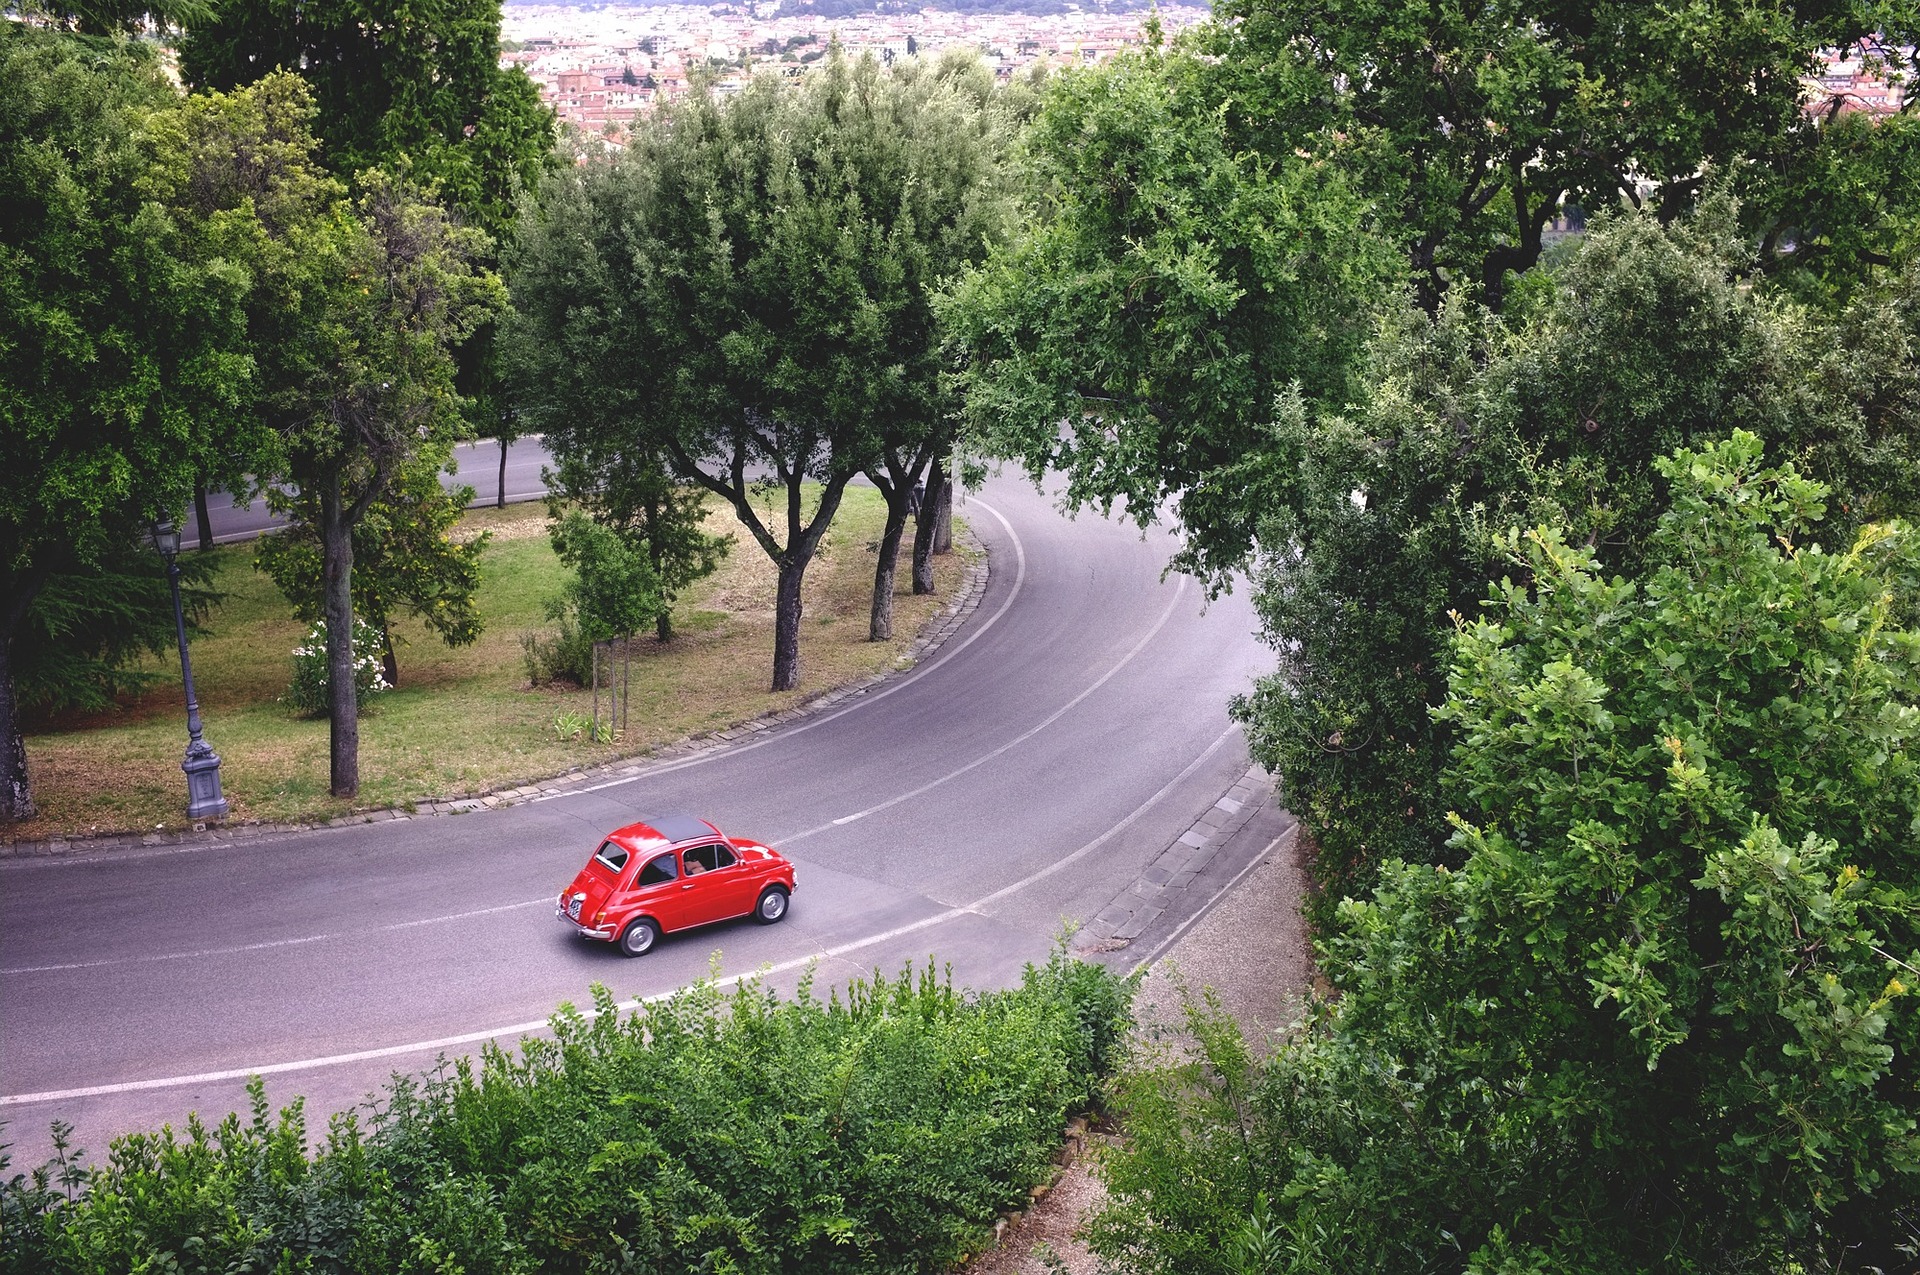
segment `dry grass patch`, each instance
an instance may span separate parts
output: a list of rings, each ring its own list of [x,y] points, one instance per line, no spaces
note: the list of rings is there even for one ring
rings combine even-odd
[[[806,580],[799,688],[775,695],[770,684],[776,572],[724,506],[709,511],[709,527],[733,535],[734,547],[718,574],[691,589],[675,609],[673,642],[637,639],[632,646],[629,731],[610,745],[559,739],[555,716],[590,709],[587,690],[530,687],[520,647],[521,633],[549,628],[543,609],[565,576],[545,536],[545,509],[539,503],[473,510],[461,522],[461,535],[490,531],[479,598],[487,629],[472,647],[449,650],[412,620],[396,628],[400,687],[379,697],[361,721],[361,796],[349,804],[327,795],[327,723],[294,718],[278,701],[291,675],[291,651],[305,631],[269,580],[252,569],[252,546],[217,549],[216,586],[225,596],[192,651],[208,739],[222,756],[224,786],[236,820],[297,821],[511,787],[587,765],[642,754],[694,734],[724,729],[896,665],[906,648],[965,578],[962,554],[936,558],[936,596],[896,595],[894,642],[866,641],[872,576],[885,507],[876,491],[852,488]],[[155,660],[150,667],[167,679],[108,713],[45,721],[27,737],[29,764],[41,815],[7,830],[10,839],[178,827],[182,822],[186,787],[178,766],[185,742],[184,706],[176,667]],[[898,588],[911,588],[904,562]]]

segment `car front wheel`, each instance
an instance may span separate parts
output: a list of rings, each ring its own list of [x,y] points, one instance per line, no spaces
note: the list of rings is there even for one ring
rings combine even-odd
[[[783,886],[773,885],[763,890],[756,904],[753,915],[755,920],[762,924],[770,924],[780,921],[786,915],[788,908],[788,892]]]
[[[645,954],[654,946],[660,935],[659,927],[651,920],[643,917],[635,920],[623,932],[617,942],[621,951],[626,957],[637,957]]]

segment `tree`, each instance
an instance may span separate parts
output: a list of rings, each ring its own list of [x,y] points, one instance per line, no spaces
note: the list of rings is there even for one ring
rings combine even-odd
[[[555,177],[525,213],[512,256],[514,310],[503,319],[502,366],[507,378],[507,409],[542,433],[555,465],[546,475],[556,519],[570,502],[645,551],[664,601],[655,621],[657,638],[671,640],[671,604],[683,589],[717,569],[730,541],[704,532],[705,500],[702,491],[676,479],[657,422],[639,422],[625,412],[626,396],[643,383],[646,372],[625,362],[628,351],[615,327],[620,312],[609,274],[599,255],[613,232],[604,203],[609,187]]]
[[[22,708],[56,713],[72,709],[97,711],[111,707],[121,693],[140,690],[159,679],[156,674],[130,666],[140,656],[172,657],[176,640],[170,583],[163,560],[144,536],[127,535],[122,528],[99,527],[84,533],[101,543],[78,546],[71,569],[50,575],[31,603],[12,641],[10,656],[17,701]],[[178,560],[184,613],[192,633],[220,596],[211,590],[212,562],[191,554]]]
[[[579,635],[592,643],[628,637],[653,622],[668,604],[645,552],[637,551],[624,537],[576,511],[554,522],[551,535],[557,557],[577,574],[565,589],[565,602],[577,617]]]
[[[963,167],[968,117],[951,90],[920,94],[912,81],[889,78],[870,57],[855,61],[836,51],[819,73],[791,86],[765,76],[725,101],[702,91],[644,118],[618,158],[597,158],[548,179],[540,233],[566,236],[574,256],[565,269],[516,269],[525,332],[550,350],[585,357],[604,388],[595,421],[617,430],[623,454],[664,453],[681,476],[726,499],[779,571],[772,687],[790,691],[798,682],[802,582],[850,480],[875,464],[887,422],[932,420],[941,387],[924,312],[933,265],[963,251],[965,210],[946,201]],[[778,495],[781,514],[764,519],[755,504],[760,492]],[[552,252],[529,248],[530,259],[554,261]]]
[[[1545,228],[1568,205],[1604,212],[1624,201],[1670,219],[1694,205],[1714,171],[1742,170],[1756,198],[1819,151],[1819,124],[1803,110],[1804,80],[1816,70],[1818,52],[1870,41],[1898,67],[1916,42],[1920,13],[1912,4],[1862,5],[1850,0],[1739,5],[1700,0],[1650,6],[1625,0],[1506,0],[1490,4],[1446,0],[1418,6],[1360,0],[1226,0],[1199,40],[1221,73],[1212,93],[1233,144],[1272,158],[1299,150],[1336,157],[1386,210],[1387,231],[1402,242],[1424,306],[1432,312],[1450,285],[1470,281],[1496,310],[1509,272],[1524,272],[1540,258]],[[1800,220],[1796,209],[1757,198],[1748,207],[1790,226]]]
[[[1233,1086],[1226,1101],[1165,1074],[1142,1078],[1102,1246],[1197,1271],[1261,1269],[1570,1271],[1909,1268],[1920,1229],[1919,875],[1909,840],[1919,807],[1920,633],[1911,628],[1920,552],[1907,525],[1875,522],[1822,547],[1827,490],[1788,465],[1768,470],[1752,433],[1658,461],[1671,495],[1635,581],[1607,575],[1570,525],[1505,537],[1513,575],[1492,588],[1482,618],[1458,622],[1443,716],[1457,732],[1447,767],[1452,866],[1389,862],[1371,900],[1347,902],[1322,964],[1342,993],[1261,1070],[1216,1035],[1213,1082]]]
[[[552,504],[557,518],[563,503],[574,503],[644,557],[649,566],[651,589],[661,599],[652,619],[659,642],[672,640],[671,607],[683,590],[716,571],[731,545],[728,539],[705,532],[706,496],[696,487],[676,480],[662,457],[621,453],[596,462],[595,441],[571,430],[547,435],[549,448],[559,463],[550,480],[558,486]]]
[[[472,498],[472,487],[460,486],[449,492],[438,479],[446,464],[444,448],[424,450],[395,474],[388,490],[368,507],[367,513],[353,528],[352,601],[356,617],[378,631],[381,642],[384,679],[389,688],[400,685],[392,625],[403,607],[452,648],[473,643],[484,629],[475,601],[480,581],[479,560],[489,533],[456,543],[449,534]],[[267,491],[269,506],[294,518],[290,525],[259,540],[255,561],[294,606],[297,618],[310,623],[323,617],[324,557],[315,524],[319,514],[315,500],[300,492]]]
[[[1245,559],[1260,512],[1287,499],[1273,489],[1271,416],[1277,398],[1296,383],[1309,398],[1344,401],[1375,310],[1391,293],[1397,267],[1387,244],[1370,233],[1370,209],[1339,167],[1285,151],[1266,157],[1236,147],[1212,95],[1215,69],[1184,51],[1149,47],[1099,68],[1061,74],[1050,81],[1025,142],[1031,221],[1027,233],[963,282],[945,306],[972,440],[987,452],[1020,460],[1037,480],[1052,469],[1065,473],[1068,504],[1124,509],[1144,525],[1171,501],[1189,538],[1181,563],[1220,582]]]
[[[447,443],[460,426],[453,351],[475,326],[503,307],[505,298],[497,277],[472,265],[488,251],[484,233],[455,225],[444,210],[379,172],[367,172],[352,214],[335,219],[326,240],[309,245],[304,344],[276,347],[290,364],[276,368],[273,383],[281,388],[272,406],[284,471],[310,505],[321,554],[321,610],[327,624],[331,791],[339,798],[358,793],[358,716],[352,669],[354,530],[423,452]]]
[[[1427,714],[1444,693],[1452,613],[1475,614],[1484,580],[1504,561],[1497,536],[1509,526],[1560,523],[1610,570],[1636,575],[1668,492],[1653,460],[1743,426],[1830,486],[1834,534],[1920,507],[1916,316],[1911,300],[1875,294],[1841,321],[1751,286],[1752,255],[1731,208],[1718,204],[1664,228],[1647,213],[1596,224],[1582,246],[1550,274],[1531,275],[1502,318],[1455,297],[1432,319],[1410,306],[1373,342],[1363,396],[1346,412],[1319,410],[1295,397],[1277,415],[1272,445],[1255,463],[1278,469],[1267,490],[1289,483],[1289,502],[1268,507],[1254,579],[1256,606],[1278,667],[1235,706],[1256,756],[1285,777],[1290,803],[1320,838],[1321,921],[1345,893],[1365,894],[1383,858],[1424,859],[1444,840],[1439,778],[1453,728]]]
[[[312,90],[324,164],[351,184],[364,169],[400,174],[452,210],[461,223],[484,230],[492,244],[475,264],[494,271],[511,236],[519,191],[533,186],[553,158],[555,117],[521,67],[500,67],[500,0],[459,0],[425,7],[367,7],[351,0],[207,0],[208,15],[190,23],[181,50],[182,73],[196,87],[225,89],[253,82],[278,68],[299,74]],[[501,440],[501,501],[503,505],[506,451],[519,432],[502,398],[494,325],[485,322],[458,347],[459,388],[473,433]]]
[[[137,36],[151,24],[164,30],[204,18],[208,8],[198,0],[8,0],[0,6],[0,13],[59,30],[91,36]]]
[[[230,252],[235,240],[269,234],[251,209],[224,207],[229,244],[198,237],[153,191],[155,135],[180,105],[156,57],[141,45],[55,34],[8,21],[0,28],[0,219],[0,453],[8,477],[0,493],[0,816],[21,820],[34,812],[16,696],[12,649],[37,599],[54,581],[97,573],[109,548],[136,540],[151,517],[183,509],[198,473],[234,474],[260,441],[245,412],[253,368],[247,354],[246,269]]]
[[[911,374],[947,392],[928,395],[922,414],[883,421],[878,458],[865,471],[886,502],[887,513],[877,551],[869,636],[875,642],[893,638],[892,608],[899,550],[915,489],[924,483],[934,509],[924,510],[929,528],[942,509],[943,478],[931,473],[947,456],[952,444],[952,419],[961,406],[937,362],[942,342],[934,310],[939,285],[981,261],[988,246],[1008,239],[1013,208],[1008,161],[1019,102],[996,90],[995,80],[977,57],[954,49],[929,67],[915,61],[896,68],[888,79],[903,99],[896,109],[917,135],[911,143],[934,157],[914,183],[924,197],[914,216],[923,229],[919,238],[895,248],[911,254],[908,284],[917,302],[895,318],[895,339],[902,350],[912,350],[919,365]],[[912,587],[916,594],[932,592],[930,557],[922,560],[917,529]],[[950,522],[950,502],[943,510]]]
[[[181,48],[181,72],[194,87],[224,91],[253,82],[278,69],[299,74],[312,91],[324,163],[346,180],[367,169],[396,170],[404,161],[409,181],[430,187],[470,225],[500,241],[512,224],[517,188],[535,183],[553,148],[553,116],[522,69],[499,66],[500,0],[461,0],[420,8],[368,8],[347,0],[211,0],[211,18],[190,24]]]

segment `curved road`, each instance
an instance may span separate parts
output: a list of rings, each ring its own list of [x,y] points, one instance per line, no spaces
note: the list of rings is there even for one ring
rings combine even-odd
[[[1159,577],[1173,542],[1089,515],[1068,521],[1027,484],[994,480],[965,510],[991,555],[991,580],[975,617],[925,665],[834,712],[613,785],[498,810],[305,833],[242,847],[216,845],[0,862],[0,1117],[18,1170],[43,1158],[49,1120],[68,1120],[97,1161],[110,1134],[245,1107],[243,1076],[262,1070],[276,1106],[303,1092],[312,1124],[361,1100],[390,1074],[536,1029],[560,1000],[585,1004],[596,980],[622,998],[661,995],[718,967],[727,976],[770,966],[773,983],[789,987],[814,959],[823,984],[937,955],[966,986],[1013,982],[1024,962],[1044,958],[1063,921],[1097,913],[1245,771],[1245,750],[1224,706],[1267,661],[1241,596],[1206,605],[1192,581]],[[799,884],[788,921],[770,928],[737,922],[673,937],[638,961],[578,938],[554,916],[552,901],[603,831],[648,813],[699,812],[726,829],[781,845],[796,860]],[[1180,927],[1216,891],[1217,881],[1159,919],[1134,950]]]

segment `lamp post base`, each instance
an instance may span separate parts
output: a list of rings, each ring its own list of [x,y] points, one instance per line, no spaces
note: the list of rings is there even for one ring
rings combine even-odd
[[[189,792],[187,817],[190,822],[217,821],[225,818],[229,810],[229,804],[222,794],[220,775],[221,758],[203,741],[197,741],[190,748],[181,766],[187,777]]]

